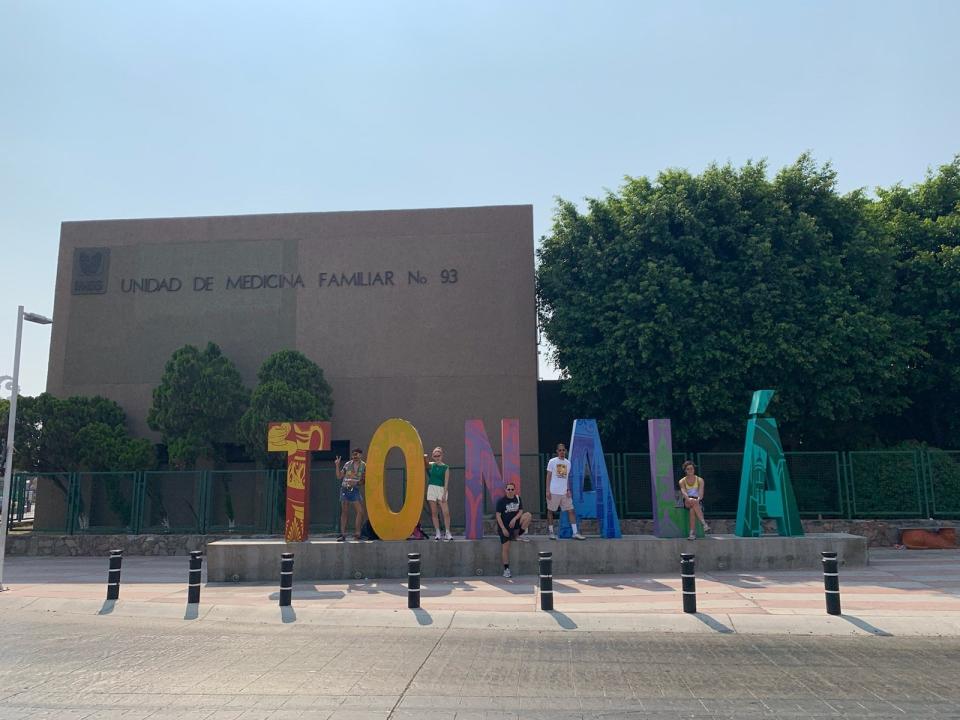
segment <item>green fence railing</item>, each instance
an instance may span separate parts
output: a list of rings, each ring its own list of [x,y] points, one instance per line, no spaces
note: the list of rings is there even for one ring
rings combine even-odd
[[[26,476],[20,474],[12,476],[11,483],[11,493],[8,510],[8,529],[15,523],[23,522],[28,505],[28,498],[27,489],[28,485]],[[0,476],[0,494],[6,490],[2,485],[2,476]]]
[[[926,454],[926,469],[930,479],[929,490],[929,517],[960,517],[960,451],[929,450]]]
[[[43,501],[35,507],[34,531],[63,534],[90,533],[204,533],[282,534],[284,521],[285,470],[205,470],[201,471],[145,471],[106,473],[77,472],[14,474],[7,523],[23,521],[28,493]],[[791,452],[784,453],[802,518],[960,518],[960,452],[920,448],[911,450]],[[674,474],[679,478],[683,460],[692,459],[707,483],[705,505],[711,518],[736,517],[742,453],[673,453]],[[604,455],[620,518],[630,519],[652,518],[649,453],[619,453]],[[312,532],[331,532],[340,526],[339,484],[331,466],[311,469],[310,526]],[[525,497],[539,496],[539,512],[545,513],[543,491],[548,454],[521,455],[521,474]],[[401,506],[406,488],[406,468],[387,468],[387,500],[395,510]],[[451,467],[450,506],[463,508],[463,467]],[[485,497],[484,513],[493,513],[489,498]]]

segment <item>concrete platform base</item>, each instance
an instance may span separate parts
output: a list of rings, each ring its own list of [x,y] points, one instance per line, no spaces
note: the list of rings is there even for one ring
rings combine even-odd
[[[584,541],[555,540],[534,536],[529,543],[511,543],[511,568],[515,574],[537,574],[538,550],[552,550],[554,576],[638,573],[679,573],[680,552],[695,552],[698,571],[820,570],[822,551],[836,551],[843,567],[862,567],[868,564],[867,539],[839,532],[792,537],[768,536],[757,538],[741,538],[729,535],[714,535],[694,541],[639,535],[613,540],[590,538]],[[339,543],[332,539],[311,540],[304,543],[287,543],[279,539],[226,539],[207,544],[207,579],[212,582],[250,582],[279,580],[280,553],[295,552],[295,581],[372,578],[403,578],[407,570],[407,552],[421,552],[423,577],[459,577],[501,574],[500,540],[489,537],[479,541],[455,540],[447,543],[430,540],[389,542],[373,541]]]

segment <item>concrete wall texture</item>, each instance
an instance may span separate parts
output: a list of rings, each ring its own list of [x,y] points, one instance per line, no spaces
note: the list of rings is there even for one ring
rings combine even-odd
[[[217,343],[252,389],[259,366],[273,351],[298,349],[322,367],[334,393],[333,438],[365,448],[380,422],[393,416],[407,419],[416,426],[427,449],[442,444],[452,465],[463,464],[464,419],[482,418],[495,452],[499,452],[500,418],[520,418],[522,454],[537,452],[537,366],[532,219],[531,205],[466,208],[65,222],[62,226],[47,390],[56,395],[104,395],[124,407],[132,433],[158,440],[145,424],[151,395],[171,354],[185,344]]]
[[[553,573],[563,576],[638,573],[679,573],[680,552],[696,553],[697,571],[722,571],[810,570],[822,568],[821,551],[835,551],[844,567],[862,567],[868,564],[867,538],[840,533],[788,537],[768,536],[758,538],[711,536],[694,542],[637,535],[614,540],[589,539],[585,542],[548,540],[541,535],[529,543],[516,543],[511,553],[511,568],[519,575],[535,575],[538,571],[538,551],[553,552]],[[300,580],[404,577],[407,571],[407,552],[421,552],[421,572],[424,577],[457,577],[477,575],[497,575],[501,573],[500,543],[496,538],[486,537],[482,540],[439,543],[428,540],[401,542],[338,543],[331,540],[313,540],[303,543],[285,543],[280,539],[218,540],[207,544],[208,580],[212,582],[230,581],[259,582],[275,580],[277,574],[280,552],[295,552],[295,577]]]

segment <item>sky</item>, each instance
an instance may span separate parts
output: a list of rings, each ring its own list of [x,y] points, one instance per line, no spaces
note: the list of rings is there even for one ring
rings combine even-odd
[[[840,190],[915,183],[960,151],[960,2],[766,2],[567,2],[556,0],[445,2],[324,2],[0,0],[0,375],[12,375],[17,306],[52,317],[60,225],[65,220],[533,204],[535,239],[549,233],[556,198],[579,202],[619,188],[625,176],[649,176],[677,166],[697,173],[710,164],[766,159],[773,173],[806,151],[837,169]],[[50,328],[28,323],[24,328],[21,387],[28,396],[45,390]],[[556,377],[556,371],[542,359],[541,377]]]

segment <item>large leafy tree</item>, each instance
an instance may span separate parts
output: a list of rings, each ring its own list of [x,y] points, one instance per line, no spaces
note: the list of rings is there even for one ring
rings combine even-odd
[[[131,438],[124,427],[125,414],[116,402],[100,397],[70,397],[62,399],[44,393],[36,397],[19,397],[18,404],[14,465],[17,470],[32,472],[67,472],[79,470],[106,471],[152,469],[156,464],[155,448],[148,440]],[[121,516],[128,517],[129,503],[119,491],[117,478],[107,477],[105,481],[111,505],[122,509]],[[65,496],[68,492],[67,481],[61,476],[53,475],[51,481]],[[0,422],[6,427],[10,403],[0,403]]]
[[[324,376],[322,369],[314,362],[298,351],[284,350],[273,354],[264,363],[258,372],[259,383],[252,395],[249,407],[240,420],[240,435],[249,455],[266,464],[282,463],[283,458],[271,458],[266,451],[266,436],[268,423],[273,422],[303,420],[326,420],[331,417],[333,405],[332,391]]]
[[[922,327],[922,354],[911,367],[907,392],[911,400],[911,407],[899,417],[890,418],[886,440],[919,439],[940,447],[960,448],[960,415],[956,412],[960,399],[960,155],[953,161],[928,174],[924,182],[909,188],[898,186],[879,190],[874,212],[894,239],[899,252],[897,310],[904,317],[909,318]]]
[[[189,344],[175,351],[166,365],[160,384],[153,390],[153,402],[147,418],[149,426],[162,434],[172,464],[182,467],[193,467],[196,462],[203,459],[219,462],[225,457],[225,445],[236,441],[238,420],[246,408],[249,400],[249,392],[243,385],[238,371],[215,343],[210,343],[202,350]]]
[[[35,472],[57,472],[77,470],[81,465],[80,456],[85,441],[80,431],[91,424],[101,424],[111,428],[118,428],[127,437],[124,427],[125,413],[117,403],[99,396],[58,398],[47,393],[35,397],[23,396],[18,398],[14,465],[16,469]],[[6,427],[10,402],[4,401],[0,406],[0,422]]]
[[[111,426],[101,422],[95,422],[85,426],[77,433],[79,467],[91,471],[125,471],[148,470],[156,467],[156,457],[153,445],[147,439],[130,437],[122,425]]]
[[[870,201],[859,192],[839,195],[831,166],[818,166],[806,155],[769,180],[763,162],[742,167],[712,166],[699,175],[677,170],[662,172],[655,181],[629,177],[620,191],[591,201],[583,214],[571,202],[559,201],[551,234],[542,240],[537,278],[539,319],[566,381],[565,389],[579,412],[598,417],[611,446],[632,449],[645,445],[645,420],[656,416],[673,418],[676,445],[703,448],[719,443],[726,447],[740,438],[751,391],[765,386],[777,389],[776,416],[781,420],[787,445],[836,446],[840,430],[849,441],[865,442],[872,428],[865,422],[879,415],[900,413],[909,403],[904,393],[911,365],[918,358],[921,332],[916,321],[896,313],[895,244],[867,209]]]

